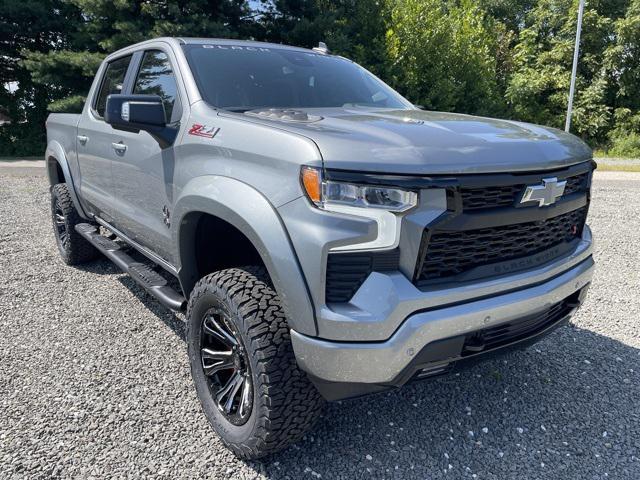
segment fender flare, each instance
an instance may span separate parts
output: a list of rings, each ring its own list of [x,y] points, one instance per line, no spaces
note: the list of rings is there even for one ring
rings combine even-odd
[[[75,208],[83,218],[88,219],[89,217],[84,210],[80,202],[76,192],[75,186],[68,163],[67,157],[63,148],[58,141],[52,140],[48,142],[45,155],[47,174],[50,186],[60,182],[62,180],[66,183]],[[60,166],[65,179],[60,179],[58,177],[56,164]]]
[[[194,244],[195,226],[189,220],[191,213],[203,213],[217,217],[231,224],[246,236],[256,249],[268,271],[276,291],[279,296],[291,328],[311,336],[318,335],[314,309],[305,279],[296,254],[284,225],[277,211],[262,194],[247,184],[228,177],[213,175],[205,175],[190,180],[182,190],[174,206],[172,216],[175,220],[172,234],[174,243],[177,247],[178,277],[185,293],[189,293],[197,280],[196,266],[182,260],[189,257],[186,252]]]

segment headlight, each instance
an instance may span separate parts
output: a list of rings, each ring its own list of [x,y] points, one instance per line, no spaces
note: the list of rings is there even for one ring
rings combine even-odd
[[[399,242],[401,217],[399,214],[417,205],[418,195],[414,192],[392,187],[361,185],[327,180],[323,181],[320,169],[306,166],[301,169],[301,182],[308,197],[315,205],[324,210],[339,213],[355,215],[369,218],[377,222],[378,230],[377,238],[371,241],[331,248],[331,251],[360,250],[389,249],[397,247]]]
[[[391,212],[403,212],[417,205],[417,193],[391,187],[360,185],[341,182],[323,181],[320,169],[309,167],[302,167],[301,175],[303,185],[309,199],[321,208],[329,209],[330,205],[339,205],[356,207],[381,209]]]

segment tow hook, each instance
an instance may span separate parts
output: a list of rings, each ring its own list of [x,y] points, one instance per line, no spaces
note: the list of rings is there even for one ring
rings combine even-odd
[[[485,349],[485,343],[482,335],[475,335],[472,337],[468,338],[465,342],[464,346],[464,350],[470,352],[479,352]]]

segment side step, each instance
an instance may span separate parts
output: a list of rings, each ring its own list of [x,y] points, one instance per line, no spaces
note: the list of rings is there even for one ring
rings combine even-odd
[[[120,246],[115,242],[100,234],[95,226],[84,223],[75,226],[76,231],[102,253],[133,279],[161,303],[168,308],[175,311],[184,311],[186,308],[186,299],[175,290],[167,284],[166,279],[145,264],[138,262],[122,250]]]

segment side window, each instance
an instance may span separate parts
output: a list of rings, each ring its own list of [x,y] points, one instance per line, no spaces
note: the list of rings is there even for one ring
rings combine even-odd
[[[164,104],[166,119],[167,123],[171,122],[173,110],[177,95],[177,84],[168,57],[164,52],[156,50],[151,50],[145,52],[137,77],[135,81],[133,93],[138,94],[156,95],[160,96]]]
[[[108,63],[103,78],[102,82],[94,108],[100,116],[104,116],[106,105],[107,96],[111,94],[121,94],[126,73],[132,58],[131,55],[124,57],[120,58]]]

